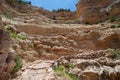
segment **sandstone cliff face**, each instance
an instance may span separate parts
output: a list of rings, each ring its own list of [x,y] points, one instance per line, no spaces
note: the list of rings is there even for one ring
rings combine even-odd
[[[78,4],[75,6],[77,6],[76,17],[79,18],[82,23],[88,23],[92,24],[95,23],[99,23],[99,22],[111,17],[114,17],[120,14],[120,0],[79,0]]]

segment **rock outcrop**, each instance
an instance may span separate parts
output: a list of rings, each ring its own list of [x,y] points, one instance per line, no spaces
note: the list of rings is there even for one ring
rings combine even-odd
[[[71,73],[77,76],[79,80],[119,80],[120,78],[120,73],[119,71],[120,67],[120,63],[119,59],[117,59],[115,58],[115,54],[110,52],[109,50],[104,50],[106,51],[89,52],[84,52],[81,54],[73,56],[69,56],[63,57],[57,60],[56,64],[55,62],[55,67],[57,67],[59,65],[63,65],[69,72],[70,73]],[[72,64],[72,66],[69,65]]]
[[[14,56],[14,51],[13,53],[10,49],[9,51],[10,43],[10,37],[8,33],[3,30],[0,29],[0,80],[6,80],[10,74],[15,65],[14,58],[15,54]],[[1,18],[0,16],[0,27],[2,27],[2,23]]]
[[[120,13],[120,0],[79,0],[78,4],[76,5],[77,7],[76,15],[78,19],[79,18],[82,23],[90,23],[88,24],[98,23],[102,21],[107,19],[108,18],[118,16]]]
[[[9,51],[10,43],[10,37],[8,33],[2,30],[0,30],[0,80],[6,80],[9,75],[14,67],[15,65],[14,59],[15,53],[14,53],[11,51]]]

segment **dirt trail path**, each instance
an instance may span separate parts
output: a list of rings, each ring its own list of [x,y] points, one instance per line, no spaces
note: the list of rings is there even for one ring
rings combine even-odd
[[[43,61],[39,60],[31,63],[28,63],[22,67],[24,68],[20,69],[22,70],[18,72],[16,77],[14,78],[9,79],[12,80],[55,80],[54,73],[54,72],[51,66],[53,62],[54,61]]]

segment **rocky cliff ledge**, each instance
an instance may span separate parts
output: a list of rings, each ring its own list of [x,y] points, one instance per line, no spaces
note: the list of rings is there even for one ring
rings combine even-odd
[[[79,18],[82,23],[90,23],[91,24],[98,23],[107,19],[111,17],[114,17],[119,15],[120,13],[120,0],[79,0],[78,4],[76,5],[77,7],[76,15],[78,19]]]

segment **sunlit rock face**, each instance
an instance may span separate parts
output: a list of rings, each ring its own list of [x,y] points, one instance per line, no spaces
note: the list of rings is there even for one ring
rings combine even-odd
[[[102,21],[107,19],[108,18],[118,16],[120,13],[120,0],[79,0],[79,1],[76,6],[77,8],[76,13],[76,17],[83,23],[88,23],[92,24],[94,23],[98,23]]]

